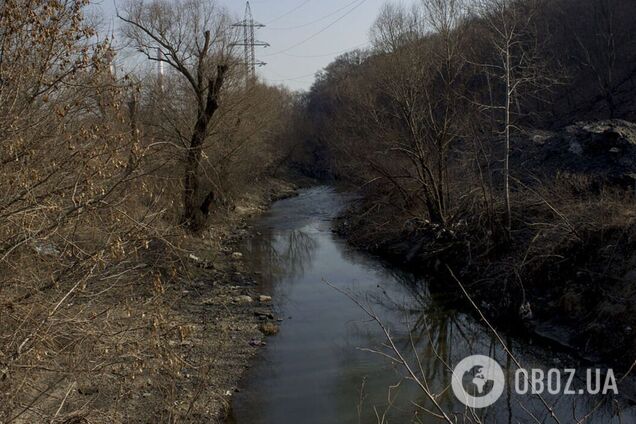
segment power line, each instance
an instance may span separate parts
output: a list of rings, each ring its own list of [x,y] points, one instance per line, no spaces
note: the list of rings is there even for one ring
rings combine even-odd
[[[294,12],[301,8],[313,0],[305,0],[305,1],[296,7],[268,22],[267,25],[276,22],[281,19],[288,16]]]
[[[303,24],[295,26],[278,28],[269,28],[269,30],[281,31],[292,30],[303,28],[314,24],[322,21],[329,18],[346,9],[352,5],[361,0],[354,0],[342,7],[322,17],[310,22]]]
[[[268,57],[280,54],[285,53],[313,39],[335,25],[337,23],[353,12],[369,0],[355,0],[360,2],[344,14],[334,21],[309,37],[283,50],[273,53],[263,56]]]
[[[369,40],[367,42],[341,50],[329,53],[314,55],[298,55],[286,53],[279,53],[282,55],[295,58],[319,58],[332,56],[337,55],[343,53],[349,52],[358,48],[363,47],[370,45]]]
[[[275,82],[294,81],[295,81],[310,77],[315,77],[315,76],[319,71],[312,72],[314,73],[299,76],[295,77],[286,78],[278,79],[267,79],[270,81]],[[276,75],[283,76],[279,74],[278,74]]]

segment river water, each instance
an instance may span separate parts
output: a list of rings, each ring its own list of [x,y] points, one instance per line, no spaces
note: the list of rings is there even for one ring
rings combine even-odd
[[[420,380],[428,384],[442,408],[459,422],[505,423],[556,422],[538,396],[513,394],[515,367],[492,332],[470,314],[452,309],[444,299],[428,292],[426,282],[412,274],[400,271],[379,260],[352,248],[331,231],[331,221],[351,198],[327,186],[302,190],[298,197],[277,202],[266,215],[254,222],[254,236],[246,242],[242,252],[263,281],[262,291],[272,295],[277,316],[281,318],[280,333],[270,338],[234,398],[232,422],[240,424],[407,423],[413,422],[432,423],[443,422],[427,411],[434,411],[434,406],[418,386],[406,377],[405,369],[382,354],[397,356],[386,344],[387,339],[381,327],[360,306],[372,311],[389,330],[396,347],[409,362]],[[451,389],[451,368],[464,358],[475,353],[494,357],[502,365],[507,381],[503,396],[488,409],[467,410],[455,397]],[[636,410],[633,404],[611,396],[573,395],[544,393],[543,397],[561,423],[573,423],[589,414],[587,423],[636,423]],[[558,369],[575,368],[580,370],[571,387],[577,392],[585,387],[585,365],[562,353],[545,346],[536,346],[526,339],[505,337],[505,341],[524,368]]]

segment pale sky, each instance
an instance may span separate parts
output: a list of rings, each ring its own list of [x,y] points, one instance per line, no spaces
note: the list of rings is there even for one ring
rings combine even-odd
[[[250,3],[255,20],[267,26],[257,31],[256,38],[260,41],[268,42],[271,46],[267,48],[256,48],[257,59],[267,63],[267,66],[257,69],[258,74],[271,84],[283,84],[293,89],[308,89],[314,80],[313,75],[332,61],[336,56],[350,50],[367,46],[369,39],[369,30],[381,7],[388,0],[251,0]],[[216,0],[226,6],[242,21],[245,8],[245,0]],[[114,0],[99,0],[96,6],[104,16],[104,21],[108,22],[114,14]]]

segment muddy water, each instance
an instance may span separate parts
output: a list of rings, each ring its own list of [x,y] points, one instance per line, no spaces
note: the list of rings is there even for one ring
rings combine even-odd
[[[411,363],[419,378],[426,380],[433,391],[440,394],[439,403],[448,413],[463,416],[457,422],[474,422],[497,423],[554,422],[540,399],[534,396],[513,394],[515,368],[491,332],[470,315],[448,308],[443,299],[428,292],[426,282],[411,274],[398,271],[377,259],[354,250],[331,232],[331,220],[349,201],[348,196],[326,186],[305,190],[298,197],[277,202],[268,214],[254,223],[254,236],[243,248],[245,256],[264,281],[263,291],[272,293],[277,314],[282,320],[280,334],[270,338],[234,399],[233,420],[240,424],[376,423],[442,422],[425,411],[434,407],[413,381],[406,378],[403,369],[378,352],[394,355],[385,345],[386,338],[381,328],[349,296],[373,311],[389,330],[397,347]],[[490,408],[472,411],[465,419],[466,408],[452,395],[450,368],[472,353],[493,356],[503,367],[508,383],[502,397]],[[544,397],[562,423],[575,422],[587,414],[589,423],[636,423],[636,411],[633,405],[607,396],[575,395],[551,395],[545,392]],[[544,346],[533,346],[529,341],[507,337],[506,341],[515,355],[526,368],[577,368],[582,370],[572,383],[576,392],[585,387],[585,365]]]

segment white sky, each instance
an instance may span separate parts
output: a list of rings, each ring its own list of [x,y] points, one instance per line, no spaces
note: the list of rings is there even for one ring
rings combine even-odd
[[[256,38],[270,44],[270,48],[256,48],[257,59],[266,62],[266,66],[257,71],[265,80],[273,84],[283,84],[293,89],[308,89],[314,80],[313,75],[328,64],[337,56],[345,51],[366,46],[369,40],[369,30],[385,0],[251,0],[250,3],[255,20],[268,26],[257,31]],[[104,22],[110,22],[115,13],[114,0],[98,0],[95,7],[104,18]],[[238,20],[242,20],[245,8],[245,0],[216,0],[229,8],[236,15]]]

